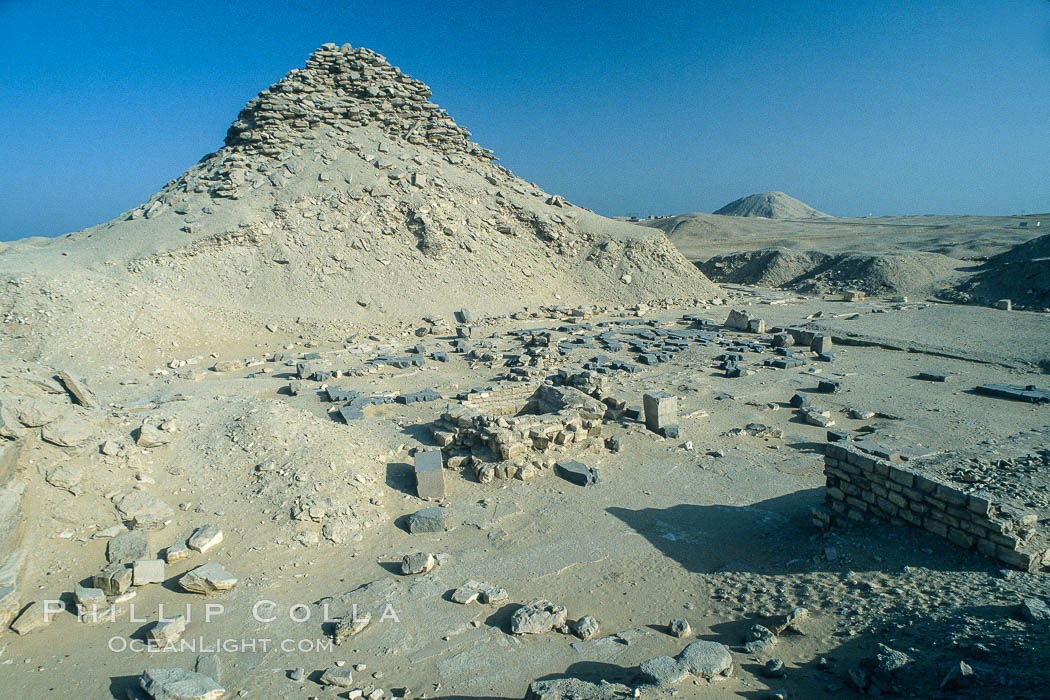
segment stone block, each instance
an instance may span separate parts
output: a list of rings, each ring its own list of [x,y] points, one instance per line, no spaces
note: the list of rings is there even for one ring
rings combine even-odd
[[[643,403],[646,427],[650,430],[658,433],[665,427],[678,424],[677,405],[677,396],[666,392],[655,392],[643,394]]]
[[[93,587],[100,589],[107,595],[120,595],[127,591],[132,585],[133,575],[132,569],[124,563],[116,562],[106,567],[99,573],[93,576],[92,581]]]
[[[898,468],[894,468],[890,470],[889,478],[899,485],[906,487],[912,487],[914,484],[914,474],[915,473]]]
[[[155,559],[137,560],[132,563],[133,583],[134,587],[156,583],[163,583],[165,574],[165,564],[163,560]]]
[[[585,486],[597,484],[602,480],[597,469],[589,467],[577,461],[563,461],[555,464],[554,470],[555,474],[571,483],[581,486]]]
[[[830,352],[832,347],[832,338],[829,336],[820,334],[822,335],[815,335],[810,342],[810,347],[811,351],[820,354],[826,354]]]
[[[427,499],[431,498],[438,499],[443,498],[445,494],[444,469],[442,452],[438,450],[418,451],[414,459],[414,467],[417,495],[421,498]]]
[[[109,563],[129,563],[138,559],[149,559],[150,555],[147,534],[145,530],[131,530],[118,535],[108,541],[106,555]]]

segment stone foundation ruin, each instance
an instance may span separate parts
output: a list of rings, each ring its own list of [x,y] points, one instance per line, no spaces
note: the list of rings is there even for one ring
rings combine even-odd
[[[432,434],[446,456],[446,466],[452,468],[465,467],[472,468],[478,480],[484,483],[497,479],[516,477],[524,480],[536,475],[539,470],[552,467],[555,461],[552,454],[604,449],[601,427],[608,408],[603,402],[571,386],[521,383],[467,394],[457,405],[449,408],[431,427]]]

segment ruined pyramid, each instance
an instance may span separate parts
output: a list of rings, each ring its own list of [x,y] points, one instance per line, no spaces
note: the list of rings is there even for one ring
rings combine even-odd
[[[542,305],[625,305],[656,300],[710,298],[719,292],[660,232],[600,217],[514,176],[430,98],[430,90],[371,50],[325,43],[305,63],[250,101],[229,129],[223,147],[203,159],[140,206],[108,223],[56,239],[16,241],[0,252],[0,296],[23,350],[41,357],[74,351],[78,345],[107,344],[139,357],[171,347],[198,346],[269,323],[350,329],[470,308],[477,313],[504,313]],[[131,337],[151,352],[131,348]]]
[[[828,215],[782,192],[774,191],[749,195],[733,201],[713,213],[717,215],[749,217],[760,217],[774,219],[790,219],[828,217]]]

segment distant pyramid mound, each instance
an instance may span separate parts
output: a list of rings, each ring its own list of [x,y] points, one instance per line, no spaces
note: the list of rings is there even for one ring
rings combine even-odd
[[[295,70],[250,101],[228,131],[223,149],[208,155],[142,205],[108,223],[54,240],[24,239],[0,251],[0,301],[14,313],[47,314],[48,323],[20,337],[43,355],[86,337],[93,343],[126,342],[129,321],[138,340],[161,347],[199,345],[264,322],[349,328],[405,321],[466,307],[477,313],[500,313],[545,305],[629,305],[645,301],[717,297],[719,290],[679,253],[661,232],[607,219],[546,193],[497,164],[492,153],[469,140],[470,134],[429,98],[430,90],[370,50],[327,44],[311,55],[304,68]],[[88,315],[97,321],[80,328]]]
[[[748,217],[760,217],[774,219],[792,219],[825,217],[829,216],[782,192],[774,191],[758,194],[752,194],[734,201],[712,213],[716,215]]]

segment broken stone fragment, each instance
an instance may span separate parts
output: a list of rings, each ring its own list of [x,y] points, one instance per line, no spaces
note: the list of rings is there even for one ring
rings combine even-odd
[[[51,621],[51,615],[46,612],[43,605],[39,602],[33,602],[18,616],[10,626],[13,631],[20,635],[24,635],[48,625]]]
[[[761,672],[762,675],[767,678],[781,678],[787,675],[784,662],[780,659],[773,658],[767,661]]]
[[[178,668],[172,669],[149,669],[143,672],[139,680],[140,687],[156,700],[219,700],[225,696],[226,690],[220,686],[212,679],[196,672]]]
[[[63,386],[68,392],[74,402],[86,408],[90,408],[94,407],[94,400],[90,392],[84,384],[74,378],[65,371],[59,371],[55,377]]]
[[[676,658],[683,663],[691,674],[700,678],[707,679],[732,675],[733,661],[729,648],[718,642],[699,640],[691,643],[685,647]]]
[[[25,436],[26,432],[7,408],[0,401],[0,437],[13,440],[19,439]]]
[[[107,456],[115,456],[119,454],[120,450],[120,446],[115,440],[106,440],[101,446],[100,451]]]
[[[567,617],[567,612],[564,607],[542,599],[535,599],[514,612],[511,618],[510,625],[512,634],[539,634],[551,631],[554,627],[564,625]]]
[[[104,618],[110,609],[110,604],[104,591],[100,588],[86,587],[76,584],[74,592],[74,598],[78,620],[83,621],[97,621]]]
[[[836,424],[834,420],[830,418],[830,411],[822,411],[815,408],[804,408],[802,412],[803,417],[808,424],[824,428],[832,427]]]
[[[109,565],[100,572],[92,577],[92,585],[96,588],[101,589],[106,595],[115,596],[123,594],[131,587],[133,579],[133,573],[131,568],[122,562],[116,562]]]
[[[133,581],[133,586],[140,586],[158,583],[163,583],[165,574],[165,561],[157,559],[148,559],[146,560],[137,560],[132,563]]]
[[[41,431],[41,436],[43,440],[52,444],[63,447],[79,447],[90,441],[95,433],[95,426],[83,419],[76,416],[68,416],[44,426]]]
[[[467,580],[453,592],[451,598],[453,602],[466,605],[478,601],[485,604],[498,604],[506,601],[510,597],[506,590],[487,583],[471,580]]]
[[[223,541],[223,532],[217,527],[210,525],[205,525],[195,530],[186,543],[190,549],[202,553],[206,552],[219,544]]]
[[[747,641],[744,647],[746,652],[753,654],[764,652],[772,648],[776,644],[777,639],[773,632],[764,626],[756,624],[751,627],[747,636]]]
[[[436,565],[436,560],[433,554],[420,552],[404,555],[401,565],[401,572],[405,575],[429,573]]]
[[[1045,623],[1050,622],[1050,609],[1044,601],[1036,598],[1027,598],[1022,601],[1020,609],[1022,618],[1033,623]]]
[[[371,623],[371,616],[366,614],[359,615],[351,614],[340,619],[335,625],[333,629],[333,640],[336,645],[340,644],[344,641],[361,633]]]
[[[144,421],[140,427],[136,439],[136,445],[143,448],[158,448],[171,442],[171,436],[150,423]]]
[[[133,489],[117,495],[114,501],[118,511],[122,518],[147,524],[152,523],[163,523],[173,515],[173,510],[163,501],[149,492],[143,490]]]
[[[554,471],[556,475],[576,485],[581,486],[593,485],[599,483],[601,479],[598,469],[589,467],[577,461],[562,461],[555,464]]]
[[[246,363],[242,360],[226,360],[217,362],[213,365],[212,370],[218,373],[224,373],[237,371],[246,368]]]
[[[803,634],[801,626],[809,617],[809,610],[803,607],[797,607],[790,612],[773,625],[772,630],[778,637],[786,631],[793,632],[797,634]]]
[[[56,468],[47,474],[46,479],[48,483],[54,486],[72,491],[78,486],[82,479],[83,473],[79,467],[70,464],[66,464]]]
[[[239,580],[231,574],[219,564],[214,562],[210,562],[188,572],[179,579],[179,585],[186,591],[205,594],[209,594],[232,589]]]
[[[640,676],[645,682],[662,688],[678,684],[689,676],[689,671],[678,659],[667,656],[658,656],[643,662],[639,667]]]
[[[900,676],[905,669],[913,663],[913,659],[906,654],[879,643],[878,647],[879,651],[873,658],[864,659],[858,664],[851,667],[848,672],[850,679],[858,688],[863,690],[873,686],[878,692],[868,691],[873,695],[881,693],[892,694],[900,694],[902,690]]]
[[[150,555],[148,539],[146,532],[142,530],[130,530],[114,536],[108,541],[106,555],[108,562],[129,563],[135,560],[149,559]]]
[[[318,680],[321,685],[342,688],[348,688],[353,684],[351,670],[337,667],[333,667],[325,670]]]
[[[480,592],[477,588],[465,585],[458,588],[452,593],[451,598],[452,601],[459,604],[466,605],[473,603],[478,599]]]
[[[169,620],[163,620],[155,622],[146,632],[147,639],[154,644],[161,647],[177,643],[185,631],[187,622],[186,618],[181,614]]]
[[[959,689],[971,687],[976,683],[977,679],[972,667],[961,659],[959,662],[951,667],[939,686],[942,689],[946,688]]]
[[[632,689],[620,684],[603,681],[599,684],[593,683],[573,678],[535,681],[530,684],[524,700],[621,700],[625,698],[633,697]]]
[[[60,414],[60,409],[54,405],[41,399],[31,399],[21,403],[17,409],[17,419],[22,425],[33,428],[40,427],[49,423],[57,419]]]
[[[409,516],[406,522],[408,531],[413,534],[445,532],[448,528],[448,516],[445,509],[435,506],[418,511]]]
[[[683,638],[691,634],[691,628],[689,622],[683,619],[675,619],[670,621],[669,625],[669,629],[672,635],[679,638]]]
[[[585,641],[597,637],[600,632],[600,628],[597,620],[592,615],[585,615],[571,624],[570,628],[574,635]]]
[[[191,551],[184,543],[176,543],[165,549],[165,560],[167,564],[172,564],[186,559],[191,555]]]
[[[197,655],[194,666],[194,671],[213,679],[220,684],[222,683],[222,676],[221,669],[220,654],[215,652],[208,652]]]

